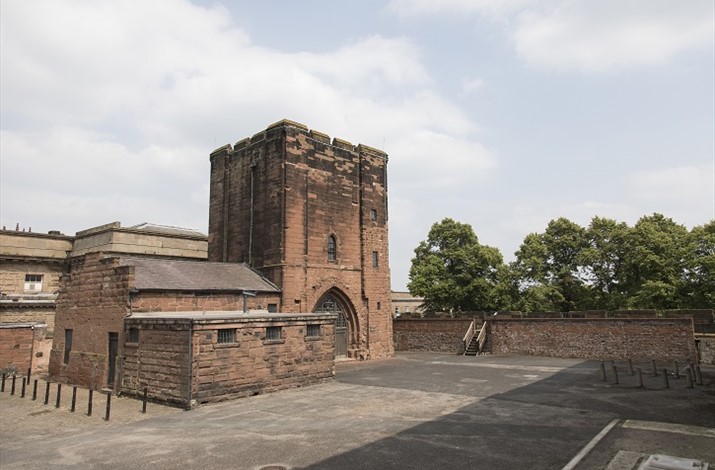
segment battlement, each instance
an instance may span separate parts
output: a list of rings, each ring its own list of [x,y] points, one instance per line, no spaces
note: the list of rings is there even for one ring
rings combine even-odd
[[[296,121],[287,119],[283,119],[270,125],[265,129],[248,138],[241,139],[234,144],[227,144],[220,147],[211,152],[210,158],[221,155],[228,156],[235,152],[265,140],[271,132],[281,129],[290,128],[304,134],[310,139],[330,146],[380,158],[387,160],[387,153],[380,149],[362,144],[355,145],[349,141],[336,137],[331,138],[329,135],[319,131],[310,129],[305,125]]]

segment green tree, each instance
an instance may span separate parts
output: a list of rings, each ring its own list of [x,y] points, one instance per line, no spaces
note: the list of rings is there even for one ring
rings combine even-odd
[[[523,298],[521,304],[528,303],[523,308],[527,311],[534,311],[534,308],[563,311],[568,311],[579,307],[589,295],[588,289],[584,283],[581,263],[584,251],[588,246],[585,229],[565,218],[551,220],[543,234],[528,234],[516,254],[516,260],[511,266],[512,271],[521,279],[520,292],[535,301],[527,303]]]
[[[690,308],[713,308],[715,304],[715,219],[702,226],[694,227],[689,234],[689,252],[686,263],[686,282],[685,305]]]
[[[642,217],[629,232],[625,242],[628,248],[624,253],[623,262],[623,290],[627,297],[627,306],[631,308],[643,308],[664,309],[677,308],[685,303],[681,295],[687,289],[685,279],[687,260],[691,258],[690,237],[686,228],[661,214],[655,213],[653,215]]]
[[[624,304],[624,295],[622,291],[623,260],[627,245],[627,239],[630,228],[624,223],[619,223],[612,219],[594,217],[586,231],[587,247],[581,254],[581,260],[585,281],[589,286],[592,294],[589,301],[584,304],[582,308],[593,309],[615,310],[621,308]]]
[[[423,296],[425,308],[429,311],[446,311],[457,313],[466,311],[493,310],[504,308],[508,290],[502,279],[506,274],[502,256],[498,249],[480,244],[475,233],[470,225],[446,218],[440,222],[433,224],[426,240],[421,242],[416,249],[410,270],[408,288],[412,295]]]

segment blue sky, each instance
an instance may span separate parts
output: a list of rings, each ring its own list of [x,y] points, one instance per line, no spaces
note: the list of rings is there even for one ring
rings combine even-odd
[[[640,217],[658,211],[691,228],[715,218],[715,4],[710,0],[679,2],[656,0],[502,0],[234,1],[5,1],[0,6],[0,220],[9,229],[17,224],[41,232],[56,229],[69,233],[116,220],[127,226],[145,221],[207,230],[209,152],[215,148],[250,135],[285,117],[330,135],[384,149],[389,155],[391,267],[394,290],[404,289],[413,250],[433,223],[449,216],[473,226],[482,243],[498,247],[509,261],[527,233],[543,231],[549,221],[562,215],[584,226],[596,215],[633,223]]]

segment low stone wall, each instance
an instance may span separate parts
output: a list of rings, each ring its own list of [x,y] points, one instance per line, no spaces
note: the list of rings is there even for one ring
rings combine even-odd
[[[489,321],[492,354],[523,355],[593,359],[624,359],[629,358],[640,361],[655,359],[659,361],[678,361],[689,362],[698,361],[692,319],[500,319]]]
[[[471,323],[472,318],[426,319],[404,319],[400,318],[393,321],[394,351],[428,351],[452,353],[463,353],[463,338]]]
[[[181,316],[135,316],[125,319],[125,356],[122,373],[122,392],[140,395],[147,386],[149,396],[153,399],[190,407],[195,404],[219,401],[316,383],[334,377],[335,314],[274,314],[190,315],[183,311]],[[269,328],[279,336],[269,338]]]
[[[699,362],[702,364],[715,365],[715,334],[701,334],[695,336],[698,344],[698,348]]]

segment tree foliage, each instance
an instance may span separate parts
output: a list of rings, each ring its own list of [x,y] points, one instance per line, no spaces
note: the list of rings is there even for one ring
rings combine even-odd
[[[455,312],[498,309],[502,305],[501,298],[504,290],[500,285],[500,276],[504,275],[505,269],[502,256],[498,249],[479,244],[478,239],[471,226],[447,218],[433,225],[426,240],[421,242],[416,249],[409,275],[410,279],[408,286],[411,293],[423,297],[425,306],[430,311],[446,311]]]
[[[711,308],[715,305],[715,220],[691,230],[658,213],[643,217],[632,227],[608,218],[594,217],[588,227],[583,227],[565,218],[551,220],[543,233],[529,233],[515,254],[515,261],[506,266],[498,249],[479,244],[478,239],[471,226],[447,219],[433,225],[426,239],[415,250],[408,287],[414,295],[424,296],[427,310],[456,312],[480,310],[561,311],[596,309],[613,310],[628,308],[644,309]]]

